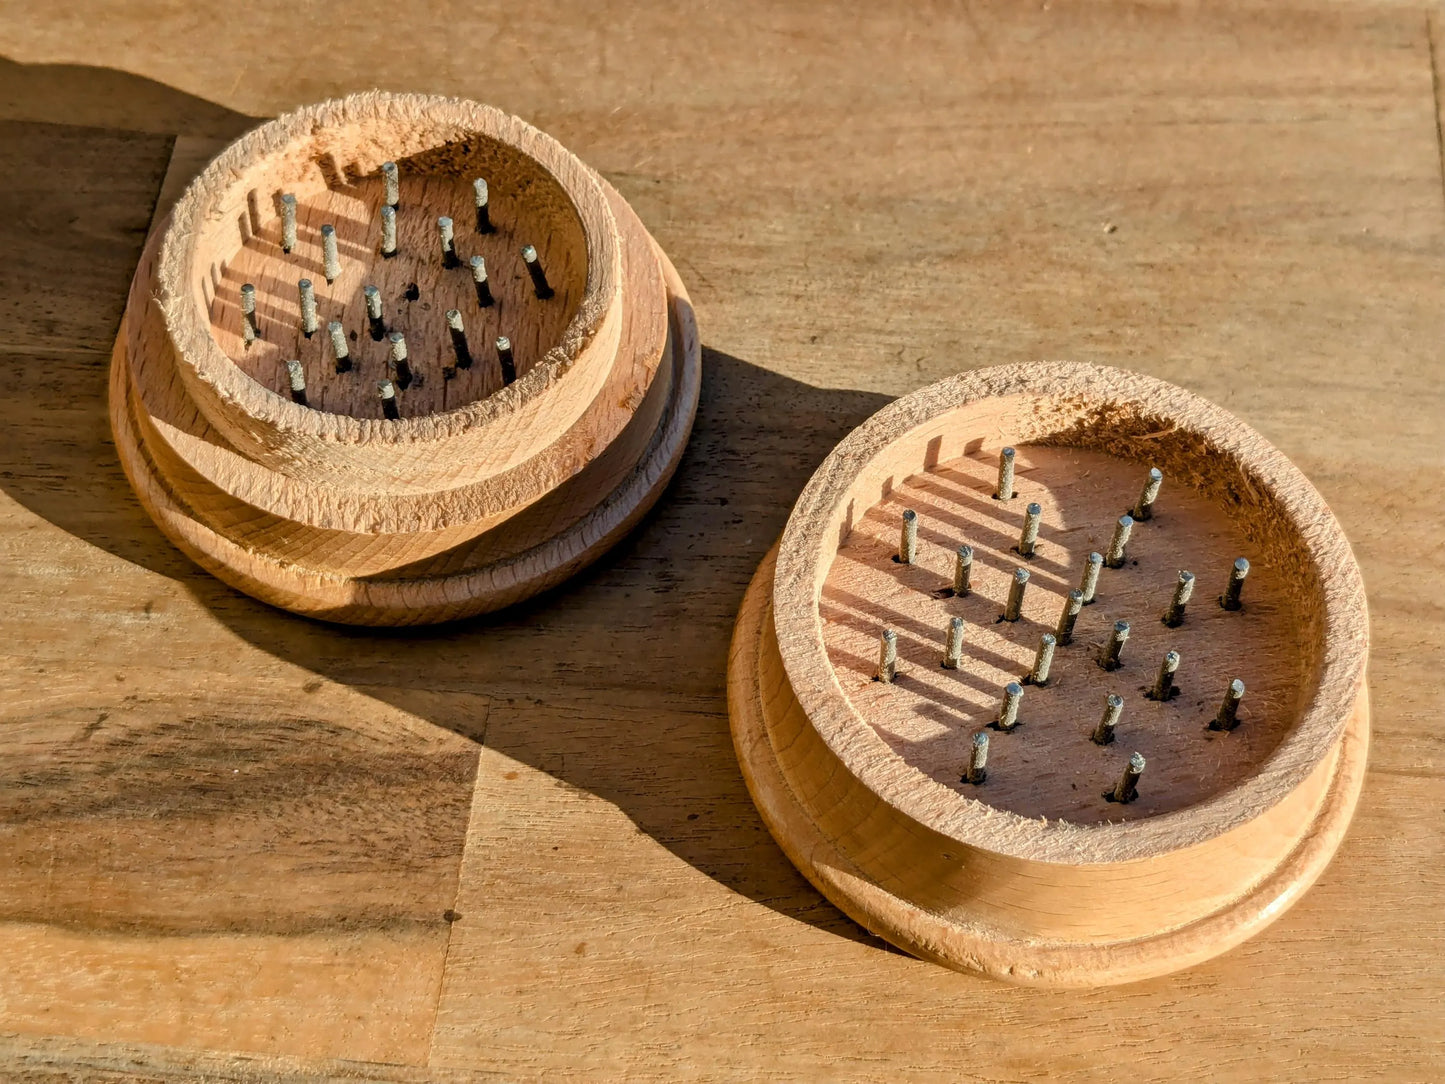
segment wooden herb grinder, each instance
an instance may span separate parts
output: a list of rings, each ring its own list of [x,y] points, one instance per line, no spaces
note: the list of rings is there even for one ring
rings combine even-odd
[[[332,621],[386,626],[440,621],[496,609],[558,583],[609,547],[651,506],[677,466],[695,414],[701,374],[698,338],[685,290],[670,263],[617,192],[549,136],[495,109],[462,100],[370,93],[312,106],[263,125],[226,149],[190,186],[142,256],[114,351],[110,413],[120,458],[147,511],[178,546],[217,577],[271,604]]]
[[[1052,362],[963,373],[894,402],[857,429],[824,461],[798,500],[780,542],[756,574],[736,623],[728,687],[735,744],[752,794],[778,843],[821,891],[864,926],[908,952],[952,967],[1049,987],[1128,982],[1198,963],[1237,944],[1277,917],[1314,881],[1339,845],[1363,780],[1369,721],[1365,677],[1367,618],[1361,576],[1341,529],[1318,493],[1286,458],[1233,416],[1185,391],[1140,373]]]

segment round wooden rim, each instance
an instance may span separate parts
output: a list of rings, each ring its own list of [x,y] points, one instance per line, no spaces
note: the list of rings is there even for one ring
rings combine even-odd
[[[772,599],[781,657],[793,692],[822,740],[867,789],[900,813],[963,845],[979,845],[986,836],[989,851],[1029,860],[1102,863],[1130,861],[1212,839],[1267,810],[1299,786],[1334,749],[1364,681],[1367,623],[1362,577],[1342,531],[1322,497],[1285,456],[1233,415],[1172,384],[1135,372],[1070,362],[1044,362],[977,370],[940,381],[889,404],[847,436],[820,466],[798,499],[780,541]],[[836,537],[826,529],[862,468],[888,446],[936,417],[983,398],[1019,395],[1054,397],[1064,387],[1068,398],[1100,403],[1125,403],[1197,437],[1201,444],[1232,456],[1250,480],[1278,496],[1284,516],[1304,542],[1320,574],[1323,609],[1323,642],[1317,688],[1294,726],[1253,777],[1193,807],[1144,820],[1088,825],[1042,821],[956,799],[952,791],[909,767],[863,720],[839,685],[823,645],[817,570],[834,560]]]
[[[262,125],[232,143],[192,180],[173,210],[161,246],[156,275],[158,301],[181,364],[192,366],[196,376],[241,412],[274,429],[317,436],[341,443],[435,443],[510,415],[553,390],[601,328],[621,287],[621,248],[609,202],[596,176],[553,137],[500,110],[470,100],[438,96],[368,92],[307,106]],[[442,413],[398,420],[362,419],[302,407],[254,380],[226,355],[211,335],[208,315],[200,309],[188,285],[197,275],[194,240],[213,207],[244,168],[293,148],[322,127],[366,127],[399,112],[507,146],[541,165],[570,201],[586,240],[587,271],[583,295],[558,344],[516,382],[488,397]],[[606,224],[601,230],[588,228],[589,222]]]
[[[671,326],[671,357],[675,377],[667,410],[651,444],[632,471],[584,517],[532,549],[496,563],[436,579],[369,580],[354,607],[368,611],[364,624],[402,626],[451,621],[497,610],[555,586],[602,555],[642,518],[669,483],[686,447],[698,405],[701,383],[701,346],[688,293],[667,255],[654,244],[664,279]],[[132,405],[123,330],[116,342],[110,374],[110,416],[121,465],[148,514],[167,537],[199,566],[238,590],[272,603],[279,594],[291,598],[286,608],[317,619],[345,624],[354,622],[348,612],[307,606],[307,590],[316,583],[342,583],[344,578],[276,561],[263,582],[239,572],[241,547],[200,523],[154,467],[130,417]],[[418,605],[417,584],[443,585],[446,602]]]
[[[1321,805],[1294,849],[1268,875],[1227,906],[1189,924],[1151,936],[1107,944],[1029,939],[999,932],[965,914],[940,915],[924,909],[872,882],[817,824],[784,775],[767,729],[760,685],[760,646],[769,624],[777,620],[772,598],[778,549],[776,545],[761,564],[744,598],[730,649],[728,684],[730,728],[746,785],[771,835],[798,869],[827,898],[866,929],[914,956],[958,970],[970,970],[1015,983],[1056,988],[1083,988],[1140,981],[1199,964],[1237,946],[1281,916],[1314,883],[1333,857],[1355,810],[1365,775],[1370,724],[1367,690],[1362,684],[1342,726],[1337,763]]]

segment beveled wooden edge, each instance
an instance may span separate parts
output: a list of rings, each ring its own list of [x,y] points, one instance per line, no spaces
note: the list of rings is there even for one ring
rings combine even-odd
[[[1362,682],[1345,720],[1338,744],[1339,755],[1326,794],[1306,832],[1280,865],[1233,902],[1195,922],[1150,936],[1105,945],[1014,936],[959,917],[946,917],[919,907],[873,883],[833,839],[822,833],[782,772],[764,720],[759,652],[766,625],[774,620],[773,586],[779,548],[775,543],[751,581],[738,616],[729,652],[728,697],[731,734],[747,788],[772,836],[791,861],[822,894],[867,930],[914,956],[961,971],[972,971],[1019,984],[1058,988],[1083,988],[1134,982],[1194,966],[1237,946],[1281,916],[1315,882],[1335,853],[1353,815],[1365,775],[1370,722],[1367,690]]]
[[[154,290],[183,373],[190,367],[198,402],[205,409],[207,395],[213,396],[223,414],[243,416],[277,434],[302,434],[340,444],[380,443],[384,445],[437,443],[516,414],[557,386],[607,320],[621,288],[621,251],[611,210],[597,177],[559,142],[521,119],[480,103],[460,98],[370,91],[303,107],[257,127],[228,146],[187,186],[163,232]],[[192,242],[214,204],[226,196],[244,169],[310,138],[316,129],[341,125],[393,124],[407,129],[423,123],[492,139],[536,160],[558,183],[580,218],[587,247],[587,277],[583,296],[558,345],[517,381],[491,396],[441,413],[397,420],[363,419],[304,408],[254,380],[229,358],[211,336],[209,316],[198,309],[192,284],[199,274]],[[223,416],[211,419],[229,438],[236,435]]]
[[[319,573],[290,564],[260,559],[198,522],[159,476],[136,437],[127,387],[124,335],[117,337],[110,374],[111,420],[120,461],[143,506],[165,535],[199,566],[236,589],[305,616],[343,624],[401,626],[443,622],[495,611],[553,587],[602,555],[636,525],[661,495],[681,461],[695,417],[701,388],[701,348],[694,314],[687,291],[667,255],[653,243],[665,280],[670,315],[669,352],[674,371],[672,396],[655,436],[631,474],[585,516],[544,543],[504,561],[444,577],[359,581]],[[339,594],[349,596],[345,602],[326,601]]]
[[[531,458],[513,466],[482,473],[471,481],[444,489],[370,485],[358,486],[360,471],[314,483],[245,456],[204,424],[206,416],[192,409],[173,410],[182,417],[201,420],[199,429],[178,428],[163,407],[151,405],[169,395],[184,396],[185,383],[172,379],[142,380],[135,364],[130,365],[130,394],[136,398],[137,424],[145,439],[169,444],[169,452],[230,497],[265,514],[326,531],[349,531],[378,538],[397,531],[414,535],[480,531],[536,501],[597,458],[596,444],[617,440],[654,397],[651,385],[622,388],[615,380],[623,366],[619,352],[606,381],[573,426],[586,432],[558,428]],[[665,347],[667,301],[661,266],[655,259],[656,246],[635,212],[606,180],[593,173],[612,209],[624,258],[623,281],[628,286],[618,312],[618,351],[636,348],[636,337],[623,337],[631,325],[640,326],[637,310],[655,311],[663,332],[646,346],[660,354]],[[128,359],[144,348],[148,333],[159,331],[160,313],[147,303],[147,285],[156,256],[157,230],[142,252],[117,336],[125,340]],[[645,404],[623,422],[620,405],[632,404],[639,391]],[[593,414],[604,419],[603,428],[589,420]],[[200,447],[209,460],[191,453]]]
[[[1363,580],[1343,532],[1320,494],[1285,456],[1233,415],[1182,388],[1137,372],[1071,362],[1038,362],[975,370],[947,378],[888,404],[849,434],[821,464],[797,500],[781,538],[772,598],[781,656],[795,695],[823,741],[870,792],[901,814],[961,844],[1029,861],[1124,863],[1205,842],[1263,813],[1295,790],[1334,749],[1363,687],[1369,634]],[[1099,404],[1125,402],[1249,466],[1249,480],[1270,490],[1306,547],[1319,573],[1324,606],[1323,641],[1317,687],[1295,726],[1252,777],[1196,806],[1144,820],[1086,825],[1028,818],[971,801],[960,802],[952,790],[912,770],[861,718],[837,681],[824,647],[819,609],[821,576],[835,556],[837,539],[829,527],[856,476],[881,452],[931,421],[976,400],[1021,395]]]

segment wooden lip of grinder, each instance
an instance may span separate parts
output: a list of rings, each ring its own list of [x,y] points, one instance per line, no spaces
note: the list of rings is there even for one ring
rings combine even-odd
[[[561,582],[616,542],[655,501],[677,466],[695,415],[700,379],[699,339],[686,292],[668,260],[618,193],[561,145],[517,118],[477,103],[437,97],[367,93],[304,108],[263,125],[228,147],[195,179],[142,254],[116,344],[111,377],[111,418],[121,460],[148,513],[180,548],[219,578],[271,604],[330,621],[384,626],[434,622],[494,610]]]
[[[925,960],[1047,987],[1130,982],[1191,965],[1229,949],[1277,918],[1319,875],[1344,835],[1362,782],[1369,725],[1365,675],[1368,627],[1361,576],[1342,531],[1319,494],[1284,456],[1236,418],[1184,390],[1141,374],[1072,363],[1038,363],[967,372],[894,401],[848,436],[817,470],[748,591],[734,631],[728,697],[736,749],[753,798],[787,855],[826,896],[871,931]]]

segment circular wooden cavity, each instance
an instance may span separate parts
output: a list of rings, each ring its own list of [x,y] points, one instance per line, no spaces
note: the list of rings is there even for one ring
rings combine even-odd
[[[728,687],[735,742],[750,789],[776,839],[822,892],[869,929],[922,958],[1023,982],[1066,987],[1130,981],[1184,967],[1230,948],[1279,915],[1319,874],[1344,834],[1362,779],[1369,724],[1364,674],[1368,627],[1361,578],[1344,536],[1321,497],[1279,452],[1229,414],[1174,386],[1138,374],[1062,362],[963,373],[891,404],[848,437],[820,466],[747,594],[734,638]],[[1080,609],[1069,641],[1056,644],[1045,684],[1032,683],[1043,637],[1052,636],[1093,552],[1107,557],[1120,517],[1136,509],[1152,467],[1164,477],[1148,515],[1132,523],[1122,565],[1101,568],[1093,601]],[[1181,622],[1165,623],[1182,570],[1196,577]],[[1246,688],[1232,729],[1218,729],[1222,701],[1236,679]],[[1236,610],[1221,604],[1238,557],[1249,562]],[[1000,455],[1014,448],[1013,496],[999,500]],[[973,550],[967,594],[955,592],[958,547]],[[1108,644],[1119,621],[1129,627],[1117,668],[1106,668]],[[1123,701],[1109,742],[1097,731],[1111,693]],[[952,619],[963,621],[958,665],[943,666]],[[1005,619],[1018,568],[1029,573],[1016,621]],[[1006,729],[1005,686],[1021,688],[1016,726]],[[1032,555],[1018,552],[1032,505],[1039,529]],[[988,735],[984,771],[969,773],[976,734]],[[1133,753],[1144,765],[1134,786],[1119,789]],[[1166,652],[1178,654],[1172,681],[1159,680]]]
[[[150,514],[173,541],[215,575],[269,603],[337,622],[397,625],[447,620],[499,608],[559,582],[613,544],[651,506],[677,466],[695,414],[700,381],[700,348],[687,294],[672,267],[617,191],[548,136],[495,109],[456,99],[370,93],[312,106],[262,126],[225,150],[193,183],[144,250],[113,354],[111,416],[121,460]],[[478,179],[486,183],[486,215],[478,213]],[[395,218],[394,250],[384,220],[388,207]],[[331,323],[339,325],[345,357],[338,356]],[[450,220],[450,245],[445,247],[440,219]]]

